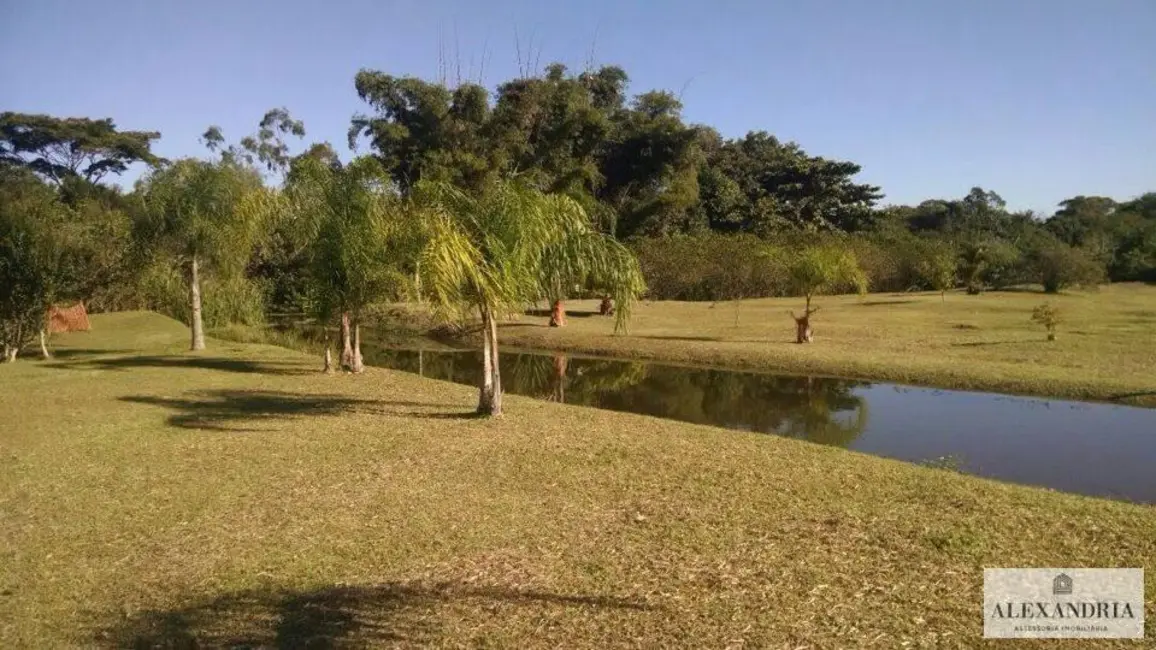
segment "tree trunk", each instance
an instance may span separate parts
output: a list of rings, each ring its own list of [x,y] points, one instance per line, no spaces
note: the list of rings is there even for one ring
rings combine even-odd
[[[342,349],[340,361],[341,370],[352,371],[354,358],[351,337],[350,320],[350,316],[348,312],[343,312],[341,316],[341,341]]]
[[[562,301],[560,300],[555,300],[553,304],[549,326],[552,327],[561,327],[565,325],[565,313]]]
[[[360,324],[358,323],[353,326],[353,346],[352,365],[351,370],[355,373],[362,373],[364,369],[363,359],[360,347]]]
[[[324,372],[327,374],[333,374],[334,370],[331,349],[327,344],[324,359]]]
[[[200,351],[206,348],[203,327],[199,265],[196,255],[191,258],[190,271],[191,323],[191,350]]]
[[[496,323],[495,319],[487,308],[482,308],[483,341],[483,376],[481,382],[478,408],[477,413],[484,415],[497,416],[502,414],[502,392],[500,378]]]
[[[41,329],[39,333],[39,339],[42,357],[44,359],[51,359],[52,356],[47,346],[47,333],[45,329]]]
[[[945,302],[945,291],[941,291],[941,302]]]
[[[19,349],[18,347],[12,346],[6,344],[4,348],[4,358],[5,362],[11,363],[16,361],[17,356]]]
[[[818,307],[811,309],[810,302],[808,298],[806,310],[802,316],[796,316],[791,311],[791,316],[796,323],[796,343],[800,344],[813,342],[813,332],[810,325],[809,319],[812,314],[818,311]]]
[[[800,344],[813,342],[813,333],[809,323],[809,316],[795,317],[797,329],[796,336],[797,336],[796,343]]]

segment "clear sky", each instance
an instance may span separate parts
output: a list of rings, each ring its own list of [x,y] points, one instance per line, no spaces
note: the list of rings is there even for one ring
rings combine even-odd
[[[121,128],[162,131],[157,153],[170,157],[202,154],[197,138],[209,124],[220,124],[230,142],[252,132],[265,109],[283,105],[305,123],[311,140],[328,140],[343,151],[350,115],[363,109],[351,82],[359,67],[432,78],[437,74],[440,48],[453,69],[492,87],[518,74],[517,42],[541,64],[557,60],[577,69],[591,61],[625,67],[634,93],[658,87],[681,93],[686,121],[713,125],[728,137],[759,129],[799,143],[810,153],[855,161],[864,167],[859,179],[883,186],[888,203],[915,203],[925,198],[962,196],[973,184],[996,190],[1015,208],[1051,212],[1058,201],[1077,194],[1100,194],[1125,199],[1156,188],[1156,0],[716,0],[454,1],[407,1],[109,0],[0,0],[0,110],[114,118]]]

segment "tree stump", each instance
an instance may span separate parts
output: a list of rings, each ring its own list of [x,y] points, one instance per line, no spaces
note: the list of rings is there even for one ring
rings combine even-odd
[[[813,331],[810,325],[809,319],[812,314],[818,311],[819,307],[813,308],[808,307],[802,316],[796,316],[793,311],[790,313],[796,324],[796,343],[800,344],[813,342]]]
[[[565,325],[565,313],[562,302],[561,300],[557,300],[553,303],[549,325],[551,327],[561,327]]]

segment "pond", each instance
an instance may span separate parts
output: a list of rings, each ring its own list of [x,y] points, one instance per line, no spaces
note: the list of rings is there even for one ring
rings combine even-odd
[[[834,378],[789,376],[527,351],[508,351],[499,357],[505,391],[554,401],[747,431],[786,436],[902,460],[924,463],[1006,481],[1043,486],[1063,491],[1156,504],[1156,409],[914,387]],[[363,340],[365,363],[476,386],[481,370],[481,351],[394,349]]]

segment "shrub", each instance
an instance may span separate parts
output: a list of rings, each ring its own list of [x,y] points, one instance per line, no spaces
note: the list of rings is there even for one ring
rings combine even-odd
[[[1061,322],[1061,317],[1058,309],[1049,303],[1044,303],[1034,308],[1032,315],[1031,320],[1044,326],[1048,333],[1047,337],[1049,341],[1054,341],[1056,337],[1055,333],[1057,325]]]
[[[1103,265],[1097,262],[1083,250],[1073,248],[1061,242],[1053,241],[1038,246],[1029,256],[1028,266],[1036,281],[1041,282],[1046,293],[1056,293],[1065,288],[1076,286],[1093,286],[1105,281],[1105,270]]]
[[[219,328],[234,324],[257,326],[264,324],[264,296],[259,284],[242,276],[205,278],[202,288],[203,320],[207,328]],[[144,307],[165,314],[188,325],[191,319],[188,282],[185,269],[171,258],[164,256],[153,260],[141,274],[139,290]]]
[[[651,299],[662,300],[715,301],[784,295],[788,292],[788,280],[779,256],[767,254],[773,247],[753,235],[732,235],[708,234],[697,236],[684,236],[642,239],[631,243],[631,247],[638,256],[648,288],[647,296]]]

